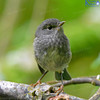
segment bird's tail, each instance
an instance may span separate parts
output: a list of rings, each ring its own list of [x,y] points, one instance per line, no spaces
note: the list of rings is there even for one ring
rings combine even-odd
[[[65,67],[62,74],[63,78],[63,80],[71,80],[71,76],[70,75],[66,69]],[[61,73],[60,73],[56,71],[55,74],[56,81],[57,80],[61,80]]]

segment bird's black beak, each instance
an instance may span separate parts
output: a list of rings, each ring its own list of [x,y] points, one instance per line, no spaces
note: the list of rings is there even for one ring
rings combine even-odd
[[[58,25],[57,27],[57,31],[59,31],[60,27],[65,23],[65,21],[61,21]]]

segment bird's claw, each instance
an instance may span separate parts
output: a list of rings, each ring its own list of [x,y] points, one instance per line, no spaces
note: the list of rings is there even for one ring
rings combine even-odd
[[[61,85],[61,86],[57,91],[56,89],[55,93],[58,92],[57,95],[58,96],[63,90],[63,85]]]
[[[41,81],[39,79],[35,84],[31,84],[31,86],[35,87],[39,84],[41,84]]]

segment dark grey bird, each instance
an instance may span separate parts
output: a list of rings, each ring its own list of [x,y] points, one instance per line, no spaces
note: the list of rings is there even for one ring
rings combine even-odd
[[[62,82],[62,87],[63,85],[63,80],[70,80],[71,78],[71,77],[66,69],[71,59],[72,55],[70,48],[70,46],[68,38],[65,36],[62,26],[65,22],[66,21],[60,21],[57,19],[51,18],[53,19],[48,19],[42,22],[37,29],[36,34],[35,32],[34,47],[35,57],[39,68],[42,74],[43,74],[40,78],[35,85],[37,85],[44,76],[48,71],[55,71],[55,76],[56,80],[61,80]]]

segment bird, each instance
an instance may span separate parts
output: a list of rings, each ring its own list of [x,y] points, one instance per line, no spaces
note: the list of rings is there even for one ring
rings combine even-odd
[[[33,43],[34,49],[35,58],[39,69],[42,74],[42,75],[39,79],[34,86],[36,86],[36,85],[41,83],[42,78],[50,71],[54,71],[55,72],[55,76],[56,80],[61,80],[62,84],[61,89],[62,92],[63,88],[64,84],[63,85],[63,80],[71,80],[71,77],[69,73],[68,72],[67,68],[69,63],[70,63],[72,56],[71,50],[70,47],[69,41],[67,37],[64,33],[63,27],[62,27],[65,22],[66,21],[61,21],[55,18],[49,18],[51,19],[47,19],[42,22],[38,27],[35,34],[35,38]]]

